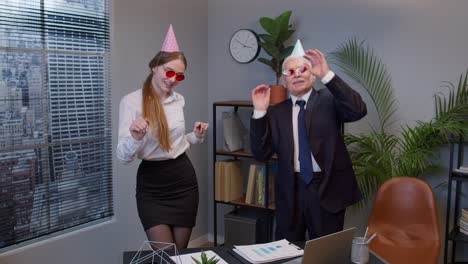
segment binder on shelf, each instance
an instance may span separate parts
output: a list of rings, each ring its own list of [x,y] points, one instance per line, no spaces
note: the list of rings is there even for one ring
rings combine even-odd
[[[266,168],[264,164],[251,164],[249,168],[249,172],[247,182],[246,192],[245,199],[245,203],[254,205],[265,206],[266,172]],[[269,196],[269,203],[273,203],[275,199],[274,188],[274,180],[277,169],[277,163],[269,163],[269,169],[268,184],[269,188],[268,192]]]
[[[246,194],[245,203],[248,204],[254,204],[254,198],[255,182],[257,165],[255,164],[250,164],[249,168],[249,172],[247,182]]]
[[[215,178],[216,182],[215,191],[215,200],[220,201],[229,202],[234,200],[239,199],[243,196],[243,176],[241,168],[242,168],[242,161],[238,160],[226,160],[224,161],[216,161],[215,166]]]
[[[468,208],[462,208],[461,211],[461,216],[468,220]]]
[[[225,192],[224,201],[227,202],[233,201],[242,198],[243,194],[243,183],[242,164],[242,160],[233,160],[225,164],[224,177],[224,188]]]
[[[224,142],[224,149],[227,151],[237,151],[243,149],[243,143],[244,135],[246,134],[246,130],[239,117],[236,112],[223,112],[222,115],[223,130]]]
[[[262,166],[258,168],[258,170],[256,180],[255,200],[255,204],[264,206],[265,185],[265,177],[266,171],[265,166]]]
[[[223,178],[224,172],[224,162],[220,161],[216,161],[215,166],[215,179],[216,183],[215,190],[215,200],[219,201],[223,201],[223,197],[224,197],[223,193],[224,189],[221,187],[224,186],[224,176]]]
[[[459,222],[459,228],[460,232],[466,235],[468,235],[468,208],[462,208],[461,210]]]

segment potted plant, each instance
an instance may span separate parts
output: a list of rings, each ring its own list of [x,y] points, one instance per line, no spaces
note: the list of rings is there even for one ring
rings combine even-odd
[[[200,260],[197,259],[193,257],[191,257],[196,264],[216,264],[221,259],[217,259],[216,256],[212,256],[209,260],[204,250],[203,252],[202,250]]]
[[[392,125],[396,119],[394,115],[398,108],[392,85],[391,76],[386,66],[371,47],[364,45],[363,41],[353,38],[346,41],[330,54],[330,62],[338,67],[345,74],[355,81],[368,93],[378,117],[377,124],[372,125],[369,132],[357,135],[345,134],[345,138],[353,163],[359,185],[365,197],[371,196],[385,180],[398,176],[412,176],[419,177],[432,171],[438,167],[436,155],[439,148],[450,141],[453,136],[457,138],[468,134],[468,124],[464,118],[468,113],[468,71],[460,75],[457,85],[445,81],[443,88],[448,88],[448,95],[440,92],[434,96],[435,116],[428,121],[418,121],[414,126],[404,125],[397,131]]]
[[[279,85],[279,80],[282,73],[282,64],[284,60],[292,51],[294,47],[292,46],[285,46],[285,43],[295,31],[289,22],[292,11],[286,11],[275,18],[261,17],[259,21],[261,27],[265,30],[266,34],[259,34],[260,41],[260,45],[263,49],[272,58],[258,58],[258,61],[263,63],[271,67],[275,73],[276,79],[276,85],[271,86],[270,104],[274,104],[284,100],[287,97],[286,90],[283,86]]]

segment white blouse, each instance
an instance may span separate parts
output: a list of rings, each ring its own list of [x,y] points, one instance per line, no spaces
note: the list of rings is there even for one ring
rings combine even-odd
[[[129,129],[132,121],[138,118],[142,118],[142,88],[123,97],[120,103],[119,118],[119,124],[118,143],[116,153],[117,158],[123,163],[128,163],[134,160],[135,154],[139,159],[150,160],[161,160],[174,159],[183,153],[189,148],[191,144],[201,143],[204,139],[200,139],[192,132],[185,135],[185,123],[183,110],[185,103],[184,97],[173,91],[171,95],[165,99],[162,103],[167,119],[170,132],[171,144],[172,149],[168,152],[163,151],[160,147],[157,136],[150,127],[145,136],[139,141],[132,137]]]

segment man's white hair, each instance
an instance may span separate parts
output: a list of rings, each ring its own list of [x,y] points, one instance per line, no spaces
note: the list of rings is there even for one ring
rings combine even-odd
[[[285,59],[282,64],[282,71],[286,70],[285,67],[286,63],[291,60],[293,59],[297,59],[300,58],[311,67],[312,67],[312,65],[310,61],[309,61],[305,58],[301,56],[289,56],[286,58]]]

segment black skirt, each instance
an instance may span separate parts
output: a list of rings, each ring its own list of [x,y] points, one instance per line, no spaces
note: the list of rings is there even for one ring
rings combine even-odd
[[[185,153],[174,159],[159,161],[151,161],[143,160],[139,166],[137,174],[136,197],[138,213],[144,229],[145,230],[157,225],[162,224],[179,227],[193,227],[195,226],[199,197],[197,181],[195,171],[187,155]]]

